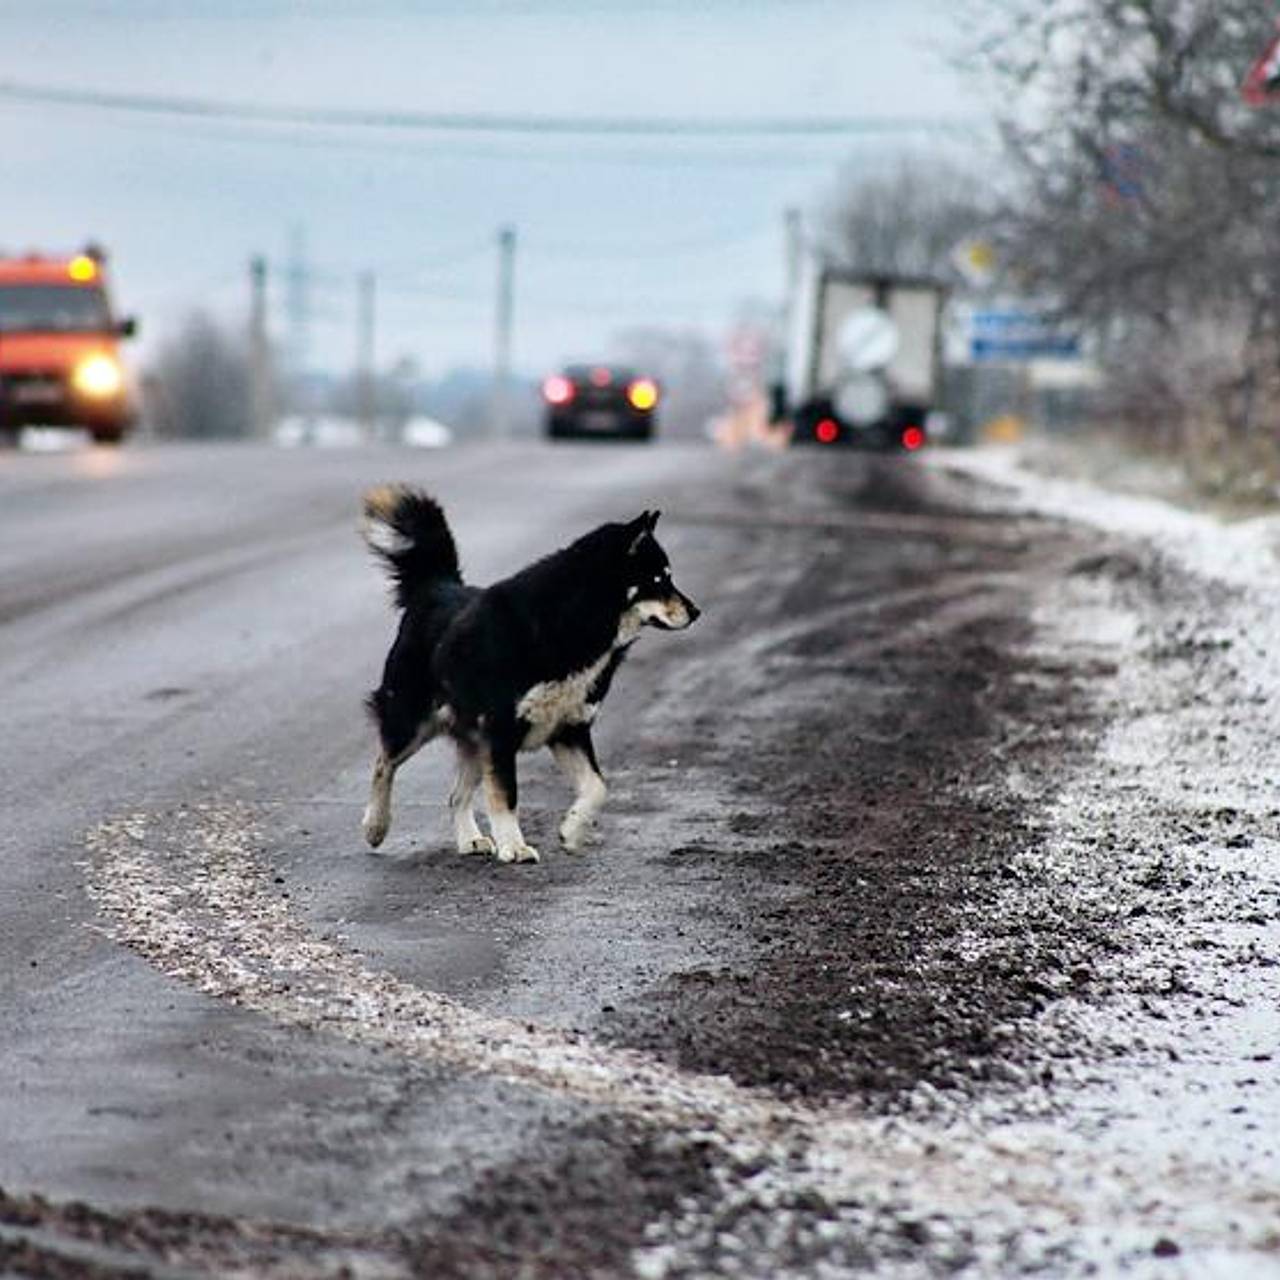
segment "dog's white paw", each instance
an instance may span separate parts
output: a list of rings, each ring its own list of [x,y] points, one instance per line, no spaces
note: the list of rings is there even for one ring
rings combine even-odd
[[[564,849],[570,853],[582,853],[591,827],[591,821],[570,811],[561,822],[559,829],[559,838]]]
[[[479,834],[463,839],[458,839],[458,853],[476,855],[493,855],[496,851],[496,843],[488,835]]]
[[[502,863],[536,863],[540,861],[539,851],[523,842],[515,844],[498,847],[496,856],[498,861]]]
[[[390,818],[389,813],[384,810],[380,810],[371,805],[365,810],[362,822],[362,828],[364,837],[371,848],[378,848],[384,840],[388,830]]]

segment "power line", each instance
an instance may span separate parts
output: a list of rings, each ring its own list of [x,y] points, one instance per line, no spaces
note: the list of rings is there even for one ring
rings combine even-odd
[[[501,134],[490,136],[455,134],[437,138],[419,136],[399,141],[327,132],[335,126],[319,125],[308,135],[278,131],[288,126],[231,120],[213,120],[204,124],[190,118],[124,114],[120,117],[95,120],[95,126],[180,130],[184,138],[219,144],[348,152],[367,160],[370,156],[388,156],[406,160],[507,161],[546,167],[567,164],[643,168],[715,170],[736,169],[798,170],[828,168],[832,161],[832,147],[846,148],[856,141],[872,145],[876,135],[867,134],[858,139],[832,134],[806,139],[808,149],[725,146],[731,139],[690,136],[681,139],[686,145],[676,150],[664,145],[672,138],[639,138],[637,147],[590,150],[560,134],[556,138],[567,145],[556,149],[549,139],[532,151],[524,142],[504,144]],[[0,104],[0,110],[21,111],[32,104],[16,100]]]
[[[426,132],[619,136],[711,137],[899,135],[912,133],[972,131],[975,121],[932,117],[759,117],[751,118],[562,116],[436,112],[429,111],[275,106],[256,103],[72,89],[8,81],[0,84],[0,98],[14,102],[198,119],[232,119],[259,123]]]

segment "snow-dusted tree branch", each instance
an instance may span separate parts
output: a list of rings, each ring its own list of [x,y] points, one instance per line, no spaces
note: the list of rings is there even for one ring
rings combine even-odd
[[[1235,436],[1280,424],[1280,108],[1251,108],[1242,100],[1241,83],[1273,32],[1270,14],[1253,0],[986,0],[978,4],[970,63],[992,90],[1017,184],[1000,220],[1007,253],[1022,278],[1095,328],[1130,415],[1146,415],[1157,431],[1176,440],[1206,430]]]

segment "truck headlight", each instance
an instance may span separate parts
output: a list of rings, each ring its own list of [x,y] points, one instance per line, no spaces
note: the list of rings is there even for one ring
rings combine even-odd
[[[109,398],[119,394],[124,385],[123,371],[118,361],[111,356],[99,354],[85,358],[75,368],[72,375],[72,385],[76,391],[86,396],[97,399]]]

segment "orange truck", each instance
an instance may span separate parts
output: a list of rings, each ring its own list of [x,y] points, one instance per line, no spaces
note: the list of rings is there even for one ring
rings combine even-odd
[[[26,425],[83,427],[99,442],[118,444],[137,419],[136,398],[119,351],[120,341],[136,333],[136,320],[116,317],[107,288],[105,259],[100,250],[93,247],[71,257],[0,256],[0,433],[13,434]]]

